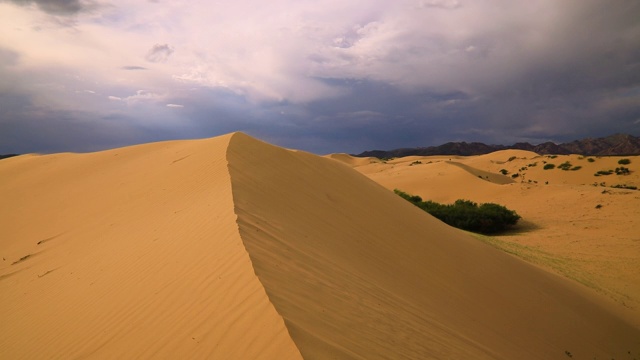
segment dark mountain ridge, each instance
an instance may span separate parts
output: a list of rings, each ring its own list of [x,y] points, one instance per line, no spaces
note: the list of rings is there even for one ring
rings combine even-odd
[[[385,158],[411,156],[452,155],[468,156],[485,154],[500,150],[513,149],[532,151],[542,155],[553,154],[557,155],[574,154],[589,156],[617,156],[640,155],[640,137],[626,134],[617,134],[600,138],[587,138],[566,143],[558,144],[547,142],[536,145],[528,143],[517,143],[509,146],[501,145],[489,145],[477,142],[450,142],[437,146],[410,148],[402,148],[390,150],[376,150],[366,151],[353,156],[364,157],[372,157]]]

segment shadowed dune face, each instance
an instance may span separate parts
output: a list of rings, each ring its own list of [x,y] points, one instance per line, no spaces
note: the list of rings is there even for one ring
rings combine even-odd
[[[488,246],[459,231],[446,226],[345,165],[302,152],[283,150],[238,133],[205,140],[155,143],[89,154],[64,154],[7,158],[0,163],[0,196],[7,206],[0,207],[0,320],[0,358],[201,358],[248,359],[420,359],[424,358],[523,359],[565,358],[568,350],[576,358],[624,358],[628,352],[640,354],[640,331],[610,312],[588,291]]]
[[[565,350],[584,356],[602,356],[621,353],[623,347],[639,347],[635,340],[640,332],[603,310],[572,284],[525,264],[433,219],[387,190],[330,160],[299,152],[294,153],[262,143],[237,133],[230,142],[228,156],[234,199],[240,232],[258,275],[278,312],[283,316],[293,338],[305,358],[357,358],[370,359],[407,358],[563,358]]]

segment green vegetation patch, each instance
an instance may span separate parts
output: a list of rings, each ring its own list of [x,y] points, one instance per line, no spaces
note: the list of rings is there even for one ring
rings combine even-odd
[[[545,164],[543,168],[544,170],[548,170],[553,169],[555,168],[555,164],[549,163],[547,164]]]
[[[559,165],[558,164],[558,168],[562,170],[567,171],[571,169],[572,165],[569,161],[567,161],[563,163]]]
[[[490,203],[478,204],[472,201],[460,199],[451,204],[442,204],[431,201],[423,201],[421,196],[411,195],[395,188],[395,193],[428,213],[449,225],[465,230],[483,234],[492,234],[501,232],[516,224],[521,217],[516,212],[501,205]]]
[[[624,158],[626,159],[620,159],[618,162],[618,164],[623,165],[627,165],[631,163],[630,159]]]
[[[630,174],[630,170],[628,168],[624,167],[619,167],[615,169],[616,176],[617,175],[628,175]]]
[[[613,185],[610,187],[615,188],[626,189],[633,190],[637,190],[638,188],[636,186],[623,184],[616,184],[618,185]]]
[[[600,170],[593,175],[596,176],[607,176],[613,174],[613,170]]]

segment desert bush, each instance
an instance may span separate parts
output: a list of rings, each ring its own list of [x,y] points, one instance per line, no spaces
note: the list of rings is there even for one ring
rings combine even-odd
[[[503,231],[516,224],[521,217],[516,212],[498,204],[490,203],[478,204],[469,200],[457,199],[454,204],[442,204],[431,201],[423,201],[421,197],[408,194],[395,188],[394,192],[406,200],[447,224],[464,230],[486,234],[491,234]]]
[[[499,172],[504,175],[507,175],[508,173],[509,172],[505,169],[501,169]]]
[[[514,156],[510,157],[507,161],[509,162],[512,161],[516,159],[516,156]]]
[[[596,161],[594,160],[596,159],[591,158],[588,158],[587,161],[591,163]]]
[[[593,175],[596,176],[605,176],[613,174],[613,170],[600,170]]]
[[[637,190],[638,188],[636,186],[623,184],[616,184],[618,185],[614,185],[610,186],[613,188],[617,188],[633,190]]]
[[[557,158],[557,155],[552,155],[548,156],[550,159],[554,159]]]
[[[563,163],[559,165],[558,164],[558,168],[565,171],[569,170],[572,166],[572,164],[568,161],[567,161]]]
[[[628,168],[624,167],[619,167],[615,169],[616,176],[617,175],[628,175],[630,174],[630,170]]]
[[[543,168],[545,170],[554,169],[555,167],[555,165],[551,163],[547,163],[549,164],[545,164]]]
[[[418,165],[423,163],[420,161],[413,161],[409,166]]]
[[[625,165],[627,165],[631,163],[630,159],[624,158],[626,159],[620,159],[618,162],[618,164]]]
[[[579,166],[575,166],[570,169],[572,171],[576,171],[581,169],[583,167]]]
[[[519,175],[518,173],[515,173],[511,175],[512,178],[516,178],[520,176]]]

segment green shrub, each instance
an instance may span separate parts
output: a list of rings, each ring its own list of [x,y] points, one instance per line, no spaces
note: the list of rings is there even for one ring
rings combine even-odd
[[[555,167],[555,165],[554,164],[548,163],[549,164],[545,164],[543,168],[545,170],[554,169]]]
[[[594,176],[605,176],[613,174],[613,170],[601,170],[594,174]]]
[[[624,167],[619,167],[615,169],[616,176],[617,175],[628,175],[630,174],[630,170],[628,168]]]
[[[579,166],[575,166],[570,169],[572,171],[576,171],[581,169],[583,167]]]
[[[514,156],[510,157],[507,161],[509,162],[512,161],[516,159],[516,156]]]
[[[633,190],[637,190],[638,188],[636,186],[623,184],[616,184],[618,185],[613,185],[610,187],[615,188],[628,189]]]
[[[420,161],[413,161],[413,162],[408,165],[411,166],[422,164],[422,162]]]
[[[492,203],[486,203],[479,205],[472,201],[460,199],[456,200],[454,204],[441,204],[431,201],[423,201],[421,197],[408,194],[395,188],[394,192],[408,201],[449,225],[465,230],[475,232],[486,234],[490,234],[503,231],[516,224],[521,217],[514,211],[508,209],[504,206]]]
[[[566,161],[558,166],[558,168],[565,171],[569,170],[572,166],[570,162],[568,161]]]
[[[618,162],[618,164],[625,165],[627,165],[631,163],[630,159],[624,158],[626,159],[620,159]]]
[[[505,169],[501,169],[499,172],[504,175],[507,175],[508,173],[509,172]]]
[[[596,159],[591,158],[588,158],[587,161],[591,163],[596,161],[594,160]]]

